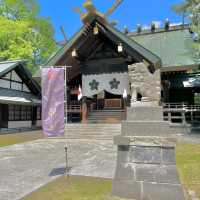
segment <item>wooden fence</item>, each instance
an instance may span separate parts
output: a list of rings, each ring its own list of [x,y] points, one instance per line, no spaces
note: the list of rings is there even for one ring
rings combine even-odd
[[[169,104],[163,104],[163,106],[164,120],[176,123],[184,123],[182,124],[191,123],[200,122],[200,105],[188,105],[183,103],[181,104],[171,103]]]

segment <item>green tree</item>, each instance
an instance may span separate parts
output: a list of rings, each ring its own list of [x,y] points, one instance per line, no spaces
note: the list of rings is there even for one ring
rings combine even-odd
[[[27,60],[29,68],[34,72],[36,69],[33,67],[45,62],[48,57],[56,50],[56,44],[53,38],[54,34],[53,28],[49,19],[45,18],[39,17],[39,7],[36,0],[0,0],[0,60],[23,59]]]
[[[195,58],[199,64],[200,62],[200,0],[185,0],[185,1],[179,4],[173,6],[172,8],[175,12],[183,15],[183,17],[187,17],[191,22],[191,26],[190,27],[193,33],[195,42],[193,43],[193,47],[196,51]]]

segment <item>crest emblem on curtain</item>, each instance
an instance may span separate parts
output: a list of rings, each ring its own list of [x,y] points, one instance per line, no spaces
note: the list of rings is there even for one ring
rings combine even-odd
[[[111,90],[112,89],[118,89],[118,85],[120,84],[120,81],[117,81],[115,77],[112,81],[110,81]]]
[[[91,88],[91,90],[98,90],[99,82],[97,82],[97,81],[93,79],[92,82],[89,83],[89,84]]]

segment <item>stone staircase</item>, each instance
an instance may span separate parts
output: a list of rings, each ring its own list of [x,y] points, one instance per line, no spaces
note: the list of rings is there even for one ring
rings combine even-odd
[[[123,121],[125,117],[125,113],[124,110],[94,110],[89,113],[88,119],[88,123],[106,123],[108,124],[121,123],[122,119]]]
[[[121,124],[67,124],[66,126],[66,130],[65,137],[68,139],[83,139],[100,140],[113,140],[113,137],[121,134]]]

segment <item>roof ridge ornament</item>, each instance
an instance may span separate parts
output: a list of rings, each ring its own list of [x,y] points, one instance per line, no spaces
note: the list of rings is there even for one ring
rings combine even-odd
[[[84,12],[80,9],[82,8],[77,7],[73,9],[76,13],[80,14],[81,21],[85,24],[89,21],[92,17],[97,16],[105,20],[107,20],[108,16],[112,14],[119,6],[124,0],[116,0],[116,2],[111,6],[113,7],[109,8],[107,12],[103,13],[102,13],[99,11],[97,9],[94,5],[92,1],[93,0],[87,0],[83,3],[83,7],[88,11],[86,12]]]

